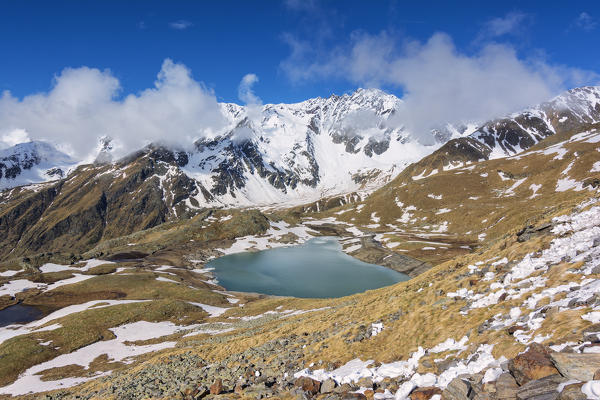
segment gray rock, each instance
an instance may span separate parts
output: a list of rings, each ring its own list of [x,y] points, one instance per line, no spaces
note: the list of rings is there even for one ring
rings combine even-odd
[[[337,387],[333,390],[333,392],[338,393],[345,393],[353,391],[359,389],[353,385],[347,384],[349,383],[345,383]]]
[[[469,382],[464,380],[460,378],[456,378],[451,381],[443,392],[441,396],[443,400],[469,400],[469,396],[471,391],[471,386]]]
[[[498,378],[496,382],[496,396],[499,400],[508,399],[512,399],[516,398],[516,395],[519,388],[513,376],[509,373],[502,373]]]
[[[437,373],[440,374],[449,369],[458,365],[457,361],[452,359],[446,359],[436,363]]]
[[[532,380],[521,386],[517,392],[517,399],[522,400],[528,399],[543,400],[553,400],[558,399],[559,393],[557,390],[559,384],[565,382],[567,379],[557,373],[556,375],[547,376],[537,380]]]
[[[322,382],[320,392],[323,393],[329,393],[333,391],[336,388],[337,384],[333,379],[326,379],[326,380]]]
[[[551,356],[555,366],[562,375],[570,379],[576,379],[580,381],[588,381],[593,379],[595,373],[600,367],[600,354],[596,354],[590,353],[586,354],[570,353],[553,353]]]

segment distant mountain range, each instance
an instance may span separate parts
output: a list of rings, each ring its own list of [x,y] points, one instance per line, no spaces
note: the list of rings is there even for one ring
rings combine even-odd
[[[378,187],[393,178],[409,165],[423,159],[414,174],[426,174],[435,169],[449,168],[467,161],[475,161],[512,155],[528,148],[550,135],[600,121],[600,87],[584,87],[571,90],[547,102],[506,117],[479,124],[448,125],[427,133],[426,140],[408,132],[397,120],[397,115],[402,106],[402,99],[375,89],[360,89],[349,95],[310,99],[297,104],[272,104],[250,107],[223,103],[220,108],[230,121],[230,127],[215,138],[197,140],[193,151],[178,151],[152,145],[111,164],[108,145],[93,166],[99,173],[117,175],[131,164],[148,157],[154,158],[154,170],[143,179],[157,177],[155,186],[185,182],[185,189],[175,204],[168,204],[166,208],[173,209],[181,203],[190,209],[219,206],[244,206],[306,203],[324,197]],[[78,162],[44,142],[28,142],[0,151],[0,189],[64,178],[77,166]]]

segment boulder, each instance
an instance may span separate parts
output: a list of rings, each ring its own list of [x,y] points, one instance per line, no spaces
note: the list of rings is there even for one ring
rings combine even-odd
[[[320,392],[323,393],[329,393],[333,391],[336,388],[337,384],[333,379],[327,379],[321,383]]]
[[[550,356],[551,350],[544,346],[536,343],[533,343],[526,352],[518,355],[510,361],[508,366],[509,370],[519,385],[522,385],[532,380],[542,379],[541,378],[560,373],[554,365]]]
[[[595,344],[600,342],[600,332],[596,331],[589,331],[583,333],[583,341],[588,341]]]
[[[444,400],[469,400],[469,395],[471,391],[471,385],[469,382],[459,378],[454,378],[442,392],[441,397]]]
[[[210,394],[213,395],[218,395],[224,392],[224,389],[223,384],[221,379],[216,379],[212,385],[210,387]]]
[[[357,383],[360,387],[371,389],[374,387],[373,381],[371,378],[367,377],[362,377],[364,378],[359,379]]]
[[[600,368],[600,354],[589,353],[585,354],[573,353],[552,353],[551,358],[559,372],[564,376],[570,379],[575,379],[581,381],[586,381],[593,380],[595,372]]]
[[[364,394],[360,393],[356,393],[348,392],[342,394],[342,400],[367,400],[367,398]]]
[[[358,388],[354,386],[347,383],[345,383],[337,387],[333,390],[333,392],[338,393],[344,393],[353,391],[358,389]]]
[[[429,400],[432,396],[437,395],[441,395],[442,391],[440,388],[431,386],[429,387],[423,387],[417,388],[412,391],[409,396],[411,400]]]
[[[511,399],[515,399],[519,387],[518,386],[516,381],[513,376],[509,373],[502,373],[496,381],[496,396],[498,400]]]
[[[447,359],[437,362],[436,361],[437,374],[441,374],[442,373],[448,369],[454,367],[458,365],[457,361],[453,359]]]
[[[295,381],[294,385],[297,387],[301,388],[304,392],[308,392],[314,395],[318,393],[319,393],[321,384],[319,381],[312,379],[308,377],[300,377]]]
[[[568,380],[559,374],[555,374],[539,379],[530,381],[521,386],[517,392],[517,399],[521,400],[530,399],[549,400],[558,399],[560,393],[559,393],[557,389],[560,384]]]
[[[588,398],[581,390],[583,383],[576,383],[574,384],[566,385],[561,392],[559,396],[559,400],[584,400]]]

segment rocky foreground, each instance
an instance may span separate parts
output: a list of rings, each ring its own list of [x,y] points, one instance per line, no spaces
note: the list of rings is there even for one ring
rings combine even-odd
[[[188,352],[168,357],[164,365],[147,368],[127,378],[119,377],[103,392],[74,397],[65,394],[45,395],[43,399],[87,398],[112,397],[122,399],[161,398],[200,399],[282,398],[305,399],[388,399],[393,392],[396,398],[465,400],[478,399],[557,399],[564,400],[597,399],[600,387],[600,354],[578,353],[566,346],[560,353],[540,344],[533,344],[523,353],[512,359],[502,362],[498,368],[471,374],[465,373],[451,380],[444,390],[434,385],[435,379],[426,375],[421,376],[418,383],[404,378],[385,378],[381,380],[366,376],[351,382],[340,381],[330,378],[321,381],[305,376],[295,377],[293,371],[299,354],[287,353],[286,348],[290,341],[304,343],[315,338],[309,337],[303,338],[293,337],[270,342],[264,346],[242,353],[216,364],[210,362]],[[584,349],[600,348],[600,324],[596,324],[583,331]],[[273,361],[254,364],[247,360],[257,357],[271,358],[275,351],[277,355]],[[442,372],[456,362],[442,364],[438,369]],[[476,354],[466,362],[477,362]]]

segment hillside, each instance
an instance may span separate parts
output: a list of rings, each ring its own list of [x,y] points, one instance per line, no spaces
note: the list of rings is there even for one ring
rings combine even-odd
[[[106,192],[104,204],[111,204],[128,185],[137,184],[136,191],[162,199],[161,183],[140,176],[166,175],[168,161],[152,161],[163,152],[137,154],[143,162],[129,163],[116,179],[111,166],[80,167],[79,172],[61,183],[65,189],[53,195],[54,184],[36,186],[38,203],[47,201],[48,219],[65,208],[87,216],[78,242],[65,235],[65,243],[82,245],[73,255],[52,252],[52,247],[29,258],[18,257],[4,263],[0,273],[2,308],[15,303],[49,308],[53,313],[41,320],[16,328],[0,328],[1,393],[23,394],[59,389],[48,398],[294,398],[301,396],[329,398],[432,398],[531,398],[532,393],[580,396],[598,389],[590,381],[598,367],[596,327],[600,218],[598,199],[600,132],[595,126],[555,134],[523,152],[418,177],[408,169],[369,197],[353,197],[318,212],[313,205],[277,210],[204,210],[190,217],[156,225],[140,217],[159,213],[161,201],[130,202],[151,208],[111,216],[112,224],[95,223],[104,230],[117,229],[99,241],[86,241],[94,232],[91,215],[103,215],[96,199]],[[356,257],[411,273],[411,281],[339,299],[316,300],[272,297],[223,291],[203,264],[216,255],[248,249],[257,250],[301,242],[320,235],[338,235],[346,251]],[[22,237],[15,251],[25,254],[43,233]],[[95,187],[86,199],[68,196],[85,184]],[[10,198],[32,199],[29,189],[14,189]],[[106,168],[106,181],[94,168]],[[21,201],[35,210],[37,202]],[[58,227],[46,234],[60,236]],[[61,226],[47,222],[39,226]]]
[[[0,260],[50,251],[74,254],[89,251],[99,243],[160,225],[187,219],[212,208],[258,206],[284,208],[317,199],[314,207],[299,206],[298,210],[318,211],[361,199],[396,176],[395,181],[370,199],[381,202],[380,207],[369,207],[354,216],[355,220],[368,226],[366,218],[375,212],[388,224],[397,224],[397,219],[411,214],[411,208],[401,212],[402,206],[387,209],[387,205],[402,203],[406,207],[416,206],[409,202],[418,200],[420,210],[434,207],[437,187],[444,189],[446,170],[465,171],[465,163],[512,155],[518,150],[530,148],[544,138],[563,137],[595,128],[600,117],[599,89],[592,86],[572,90],[548,102],[505,118],[484,123],[478,128],[464,127],[459,130],[450,126],[432,133],[438,140],[437,145],[425,146],[401,128],[390,127],[389,119],[403,103],[395,97],[376,90],[359,90],[351,95],[313,99],[290,105],[266,105],[262,107],[260,124],[247,116],[250,109],[230,104],[221,105],[234,127],[219,138],[196,142],[194,151],[174,151],[158,145],[151,145],[117,161],[78,166],[66,177],[50,182],[18,187],[0,192],[0,231],[6,239],[0,244]],[[34,152],[20,151],[22,172],[41,171],[35,160],[49,160],[39,155],[39,148],[50,154],[47,143],[18,145]],[[522,176],[517,162],[507,168],[502,178],[495,174],[478,182],[454,182],[461,185],[476,185],[464,190],[485,191],[486,181],[497,179],[511,181],[510,176]],[[428,234],[443,233],[447,220],[432,214],[426,223],[411,223],[425,227]],[[483,231],[483,229],[451,230],[462,235],[457,246],[470,246]],[[418,178],[435,174],[427,194],[418,189]],[[383,199],[381,192],[408,184],[411,190],[397,190]],[[461,203],[452,204],[451,209],[481,202],[466,199]],[[66,163],[65,154],[54,160]],[[388,232],[366,226],[378,234]],[[485,209],[476,216],[483,220]],[[99,158],[110,159],[109,153]]]

